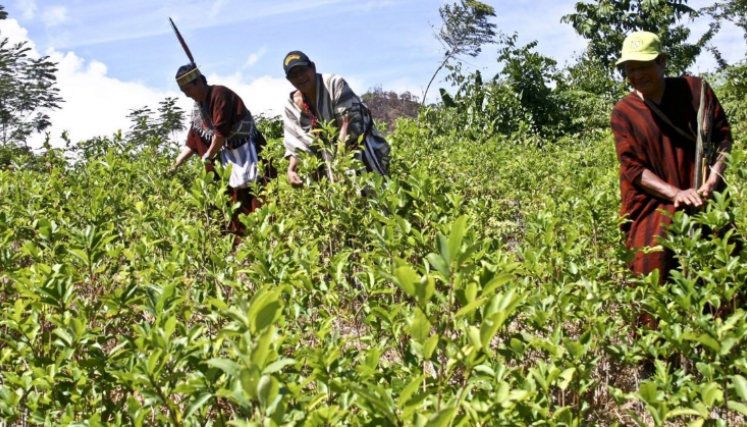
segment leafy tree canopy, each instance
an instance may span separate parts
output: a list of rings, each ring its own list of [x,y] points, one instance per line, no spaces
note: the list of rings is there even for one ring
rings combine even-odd
[[[472,0],[461,0],[461,4],[446,4],[439,9],[442,22],[442,26],[439,31],[437,37],[448,49],[446,54],[457,55],[465,55],[476,57],[481,51],[481,45],[492,42],[495,35],[495,25],[488,20],[496,16],[494,8],[481,2]]]
[[[429,88],[439,71],[454,57],[464,55],[475,57],[481,52],[482,45],[494,42],[496,25],[490,21],[490,17],[496,17],[494,8],[479,1],[471,0],[460,0],[460,3],[446,4],[438,9],[442,20],[440,29],[436,32],[436,37],[445,47],[444,57],[442,62],[435,72],[426,88],[423,98],[424,103]]]
[[[184,112],[180,107],[176,105],[177,98],[168,97],[159,102],[159,107],[155,113],[148,106],[138,109],[131,110],[128,116],[132,123],[127,136],[132,141],[138,141],[142,143],[147,143],[152,140],[157,145],[171,137],[172,141],[175,142],[175,133],[185,129],[184,122]]]
[[[0,42],[0,141],[4,145],[10,142],[24,143],[30,135],[36,132],[41,132],[48,128],[51,124],[48,112],[60,108],[59,104],[63,101],[59,95],[59,89],[55,87],[56,81],[56,64],[52,62],[46,56],[36,59],[29,56],[30,47],[24,42],[11,45],[7,38],[2,38]],[[6,18],[7,14],[0,5],[0,19]]]
[[[709,14],[719,22],[724,21],[732,22],[744,31],[743,36],[747,42],[747,0],[728,0],[730,1],[716,2],[711,6],[703,9],[704,12]]]
[[[674,74],[683,74],[691,66],[718,29],[716,22],[694,43],[686,42],[692,32],[689,28],[679,23],[686,18],[694,18],[698,16],[698,12],[687,5],[687,0],[596,0],[589,2],[578,2],[575,6],[576,12],[564,16],[560,22],[570,23],[577,33],[589,41],[588,49],[591,56],[598,59],[610,71],[614,70],[614,64],[619,56],[623,41],[626,35],[634,31],[650,31],[658,34],[669,57],[668,69]]]

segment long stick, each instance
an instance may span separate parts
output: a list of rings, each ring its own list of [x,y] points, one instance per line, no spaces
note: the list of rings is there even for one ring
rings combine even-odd
[[[701,82],[700,102],[697,117],[697,138],[696,143],[694,180],[693,187],[697,190],[702,186],[707,178],[707,173],[710,166],[711,158],[711,146],[712,110],[710,103],[706,106],[706,89],[707,83],[704,78]],[[694,229],[691,229],[689,234],[692,239],[694,235]],[[699,208],[694,208],[694,213],[701,211],[703,206]],[[708,152],[706,153],[704,147],[707,143],[708,147]]]
[[[706,165],[704,161],[704,141],[705,131],[708,126],[707,110],[705,107],[705,101],[706,93],[705,89],[706,85],[705,80],[702,80],[701,87],[700,101],[697,119],[697,128],[698,126],[697,136],[695,158],[694,188],[697,190],[702,186],[706,178],[705,176],[706,172],[705,169]]]
[[[196,66],[193,56],[186,42],[180,33],[173,20],[169,16],[169,21],[181,45],[192,65]]]

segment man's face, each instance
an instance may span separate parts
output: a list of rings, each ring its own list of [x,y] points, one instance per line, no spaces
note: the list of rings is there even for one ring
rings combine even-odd
[[[291,69],[286,77],[295,88],[303,93],[307,94],[314,91],[316,82],[315,77],[315,68],[312,66],[304,66],[300,65]]]
[[[201,82],[195,81],[196,82],[191,82],[184,85],[180,87],[180,89],[184,95],[188,97],[197,102],[201,102],[202,100],[203,94],[201,90]]]
[[[643,61],[629,61],[625,62],[624,67],[628,82],[637,91],[646,97],[657,94],[663,87],[665,59],[660,56],[659,60]]]

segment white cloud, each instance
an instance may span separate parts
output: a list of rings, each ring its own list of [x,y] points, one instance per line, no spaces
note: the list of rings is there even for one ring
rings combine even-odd
[[[54,6],[46,8],[43,13],[42,18],[47,27],[54,27],[62,24],[68,21],[67,9],[63,6]]]
[[[267,48],[266,47],[262,47],[259,51],[252,53],[248,58],[244,66],[245,67],[250,67],[257,63],[266,53],[267,52]]]
[[[210,16],[213,17],[217,16],[221,11],[227,2],[227,0],[218,0],[214,2],[211,8]]]
[[[64,101],[60,109],[50,112],[52,126],[49,130],[53,147],[65,144],[59,137],[66,130],[73,143],[99,136],[109,136],[119,130],[127,131],[131,124],[127,116],[131,110],[147,106],[154,110],[165,97],[175,97],[179,99],[177,105],[187,112],[191,111],[192,101],[175,90],[164,91],[151,88],[141,83],[122,81],[108,76],[107,66],[99,61],[87,61],[72,52],[61,52],[52,50],[45,52],[57,65],[57,86]],[[263,76],[250,81],[238,73],[230,76],[208,75],[210,84],[219,84],[227,86],[241,96],[247,106],[255,116],[262,113],[272,115],[282,113],[285,98],[293,88],[285,79]],[[27,31],[13,19],[0,21],[0,33],[14,42],[27,41],[32,48],[31,55],[38,56],[33,44],[28,38]],[[39,147],[44,140],[44,135],[36,135],[28,142],[31,147]]]
[[[131,124],[127,116],[130,110],[148,106],[154,109],[160,101],[169,96],[179,98],[178,107],[191,112],[192,102],[177,91],[160,91],[137,82],[126,82],[108,76],[107,66],[99,61],[86,61],[74,52],[46,51],[52,61],[58,63],[57,82],[61,97],[65,100],[60,109],[50,112],[52,126],[49,130],[52,146],[60,146],[64,143],[59,136],[66,130],[73,143],[99,136],[109,136],[119,130],[127,131]],[[281,115],[287,98],[293,87],[284,77],[277,78],[267,75],[251,79],[241,73],[231,75],[211,74],[207,76],[209,83],[227,86],[239,95],[254,115]],[[33,44],[28,38],[27,31],[14,20],[0,21],[0,32],[14,42],[27,41],[33,48]],[[347,77],[348,82],[355,92],[361,95],[367,88],[362,81],[353,77]],[[403,80],[396,84],[394,90],[414,89],[412,84]],[[39,147],[44,139],[44,135],[37,135],[29,142],[32,147]],[[260,57],[266,52],[264,48],[252,55]]]
[[[164,92],[152,89],[138,83],[120,81],[107,76],[107,68],[105,64],[95,61],[87,62],[72,52],[63,53],[52,50],[45,53],[50,56],[50,60],[57,63],[57,86],[64,101],[60,109],[49,112],[53,127],[47,129],[52,137],[51,142],[56,147],[64,143],[59,137],[63,131],[67,130],[72,141],[76,142],[98,136],[110,135],[120,129],[127,130],[130,124],[127,116],[131,110],[146,105],[153,107],[167,96],[179,96],[178,92]],[[28,39],[28,32],[13,19],[0,21],[0,32],[13,43],[25,41],[32,50],[28,53],[35,58],[39,56],[32,41]],[[28,143],[33,147],[39,147],[44,139],[44,135],[34,135]],[[180,104],[182,108],[189,108],[190,102],[184,98]]]
[[[26,42],[28,47],[32,48],[31,54],[33,54],[38,58],[38,54],[35,50],[35,44],[28,37],[28,32],[25,28],[21,27],[17,20],[13,19],[8,19],[4,20],[0,20],[0,37],[8,39],[11,44],[14,44],[22,42]]]
[[[65,54],[54,52],[51,56],[52,61],[58,62],[58,85],[61,95],[65,101],[60,109],[51,113],[53,143],[63,143],[55,140],[63,130],[67,130],[72,141],[76,142],[98,136],[110,135],[119,130],[128,130],[131,124],[127,116],[131,110],[147,106],[154,110],[158,103],[168,96],[179,98],[177,105],[187,112],[191,111],[192,101],[176,91],[160,91],[135,82],[125,82],[107,76],[107,66],[97,61],[86,62],[71,51]],[[209,84],[219,84],[227,86],[241,96],[247,106],[255,116],[261,113],[270,114],[279,114],[282,110],[284,97],[292,89],[287,81],[266,76],[247,82],[241,74],[230,76],[208,75]]]
[[[210,84],[217,84],[226,86],[238,94],[255,117],[260,114],[269,115],[274,115],[281,114],[283,111],[285,100],[293,88],[289,82],[283,78],[276,78],[269,76],[264,76],[248,81],[244,77],[242,74],[239,73],[229,76],[210,75],[207,77]]]
[[[59,64],[58,83],[60,94],[65,101],[61,109],[51,113],[53,144],[63,142],[54,140],[66,129],[72,141],[76,142],[98,136],[110,135],[120,129],[126,131],[132,124],[127,117],[131,110],[147,106],[154,110],[159,102],[168,96],[179,98],[177,105],[187,112],[191,111],[192,101],[176,91],[160,91],[135,82],[125,82],[107,76],[107,66],[97,61],[86,62],[71,51],[65,54],[54,52],[50,58]],[[261,113],[273,115],[282,111],[284,97],[292,89],[287,81],[266,76],[247,82],[241,74],[230,76],[208,75],[209,84],[219,84],[227,86],[238,94],[255,116]],[[39,142],[44,138],[36,138]]]
[[[178,97],[177,92],[164,92],[152,89],[140,83],[124,82],[107,76],[107,66],[97,61],[87,62],[72,52],[63,53],[53,52],[50,56],[51,60],[58,63],[57,79],[61,97],[66,101],[61,104],[61,109],[53,111],[50,115],[53,124],[50,130],[54,143],[60,142],[55,139],[66,129],[72,141],[76,142],[98,136],[110,135],[120,129],[127,130],[131,124],[126,116],[134,109],[146,106],[153,108],[167,96]],[[179,105],[183,108],[188,108],[190,103],[186,100]]]
[[[21,17],[26,20],[34,19],[35,12],[37,8],[35,0],[16,0],[15,6],[21,13]]]

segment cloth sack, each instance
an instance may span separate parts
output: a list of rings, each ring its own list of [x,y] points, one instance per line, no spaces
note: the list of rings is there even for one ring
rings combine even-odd
[[[361,114],[363,118],[365,129],[363,141],[362,160],[370,170],[379,173],[380,175],[387,176],[389,171],[390,155],[391,148],[387,141],[382,137],[373,132],[373,128],[374,124],[372,116],[366,105],[361,102]]]

